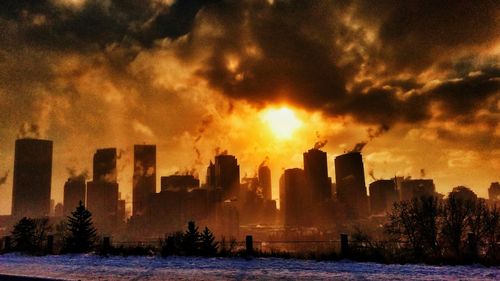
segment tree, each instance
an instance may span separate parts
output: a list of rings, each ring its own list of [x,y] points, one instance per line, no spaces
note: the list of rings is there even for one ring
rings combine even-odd
[[[82,202],[80,201],[78,206],[75,211],[72,212],[71,216],[68,217],[68,222],[67,224],[69,235],[66,240],[66,251],[74,253],[82,253],[89,252],[92,248],[94,244],[96,237],[96,231],[93,226],[92,219],[92,214],[84,207]]]
[[[188,224],[188,229],[185,233],[183,237],[183,250],[185,255],[196,255],[199,253],[200,243],[200,234],[197,227],[196,226],[194,221],[189,221]]]
[[[205,227],[205,228],[201,235],[201,253],[206,256],[214,256],[217,254],[218,246],[219,243],[215,241],[215,238],[213,234],[208,228],[209,227]]]
[[[35,248],[35,228],[36,228],[34,220],[30,218],[23,217],[20,221],[16,223],[12,232],[13,240],[13,248],[15,251],[26,252],[33,252]]]
[[[409,248],[413,251],[414,256],[419,259],[430,254],[436,255],[439,254],[439,246],[437,242],[438,224],[439,208],[437,198],[433,197],[421,197],[414,198],[410,201],[404,201],[395,203],[393,210],[389,215],[389,223],[384,227],[387,233],[397,240],[408,244]]]
[[[46,239],[47,235],[51,228],[50,227],[47,218],[43,218],[35,219],[24,217],[14,226],[12,233],[14,245],[14,250],[17,251],[33,254],[43,254],[43,244]]]
[[[476,203],[477,197],[472,196],[473,192],[464,187],[457,187],[452,191],[444,202],[442,206],[441,240],[443,245],[445,246],[445,253],[452,257],[461,258],[467,234],[468,226],[468,222],[472,216],[472,212]]]

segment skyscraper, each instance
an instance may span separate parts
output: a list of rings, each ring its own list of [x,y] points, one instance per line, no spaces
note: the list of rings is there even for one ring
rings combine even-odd
[[[116,168],[116,161],[117,157],[115,148],[107,148],[105,149],[98,149],[94,155],[93,168],[93,180],[87,183],[87,208],[93,213],[93,219],[98,230],[105,233],[113,231],[118,221],[117,213],[118,211],[118,200],[119,198]]]
[[[211,160],[210,163],[208,167],[207,166],[206,180],[206,184],[208,189],[210,190],[214,189],[216,184],[215,179],[215,166]]]
[[[50,203],[52,164],[52,158],[53,142],[48,140],[32,139],[16,139],[15,146],[15,154],[14,167],[12,213],[13,217],[18,218],[25,217],[37,217],[48,216],[50,212]]]
[[[283,176],[280,180],[280,204],[283,214],[284,224],[287,226],[298,226],[296,225],[305,226],[310,225],[311,221],[309,216],[311,215],[309,211],[310,207],[310,198],[307,186],[307,182],[304,170],[297,168],[286,169]]]
[[[156,193],[156,145],[134,145],[134,164],[133,187],[133,216],[144,215],[146,211],[148,199],[151,194]]]
[[[240,170],[237,161],[236,157],[232,155],[219,155],[215,157],[215,182],[216,188],[222,188],[222,200],[225,200],[239,197],[240,181]]]
[[[395,179],[390,180],[378,180],[373,182],[369,185],[370,199],[370,206],[371,214],[384,214],[391,209],[393,203],[397,201],[398,196]]]
[[[335,157],[335,170],[337,194],[338,201],[343,204],[348,217],[355,218],[363,217],[368,215],[368,205],[363,164],[362,157],[360,152],[351,152]]]
[[[263,198],[266,200],[272,200],[272,193],[271,176],[271,172],[269,167],[267,166],[260,166],[258,171],[258,175],[259,183],[262,189],[263,193]]]
[[[327,159],[327,153],[322,151],[318,149],[311,149],[303,154],[304,164],[304,170],[307,182],[310,189],[312,202],[315,203],[322,202],[331,198],[331,181],[328,176]]]
[[[79,204],[80,200],[85,206],[86,202],[86,185],[84,177],[76,177],[70,178],[66,181],[64,187],[63,212],[64,216],[69,216],[76,208]]]

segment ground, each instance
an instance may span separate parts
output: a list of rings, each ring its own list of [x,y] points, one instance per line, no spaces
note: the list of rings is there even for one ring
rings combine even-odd
[[[413,280],[500,280],[500,267],[484,267],[479,265],[467,266],[390,265],[385,265],[373,263],[360,263],[348,261],[332,262],[321,262],[305,260],[270,258],[256,258],[247,260],[239,258],[211,258],[177,257],[162,258],[156,257],[101,257],[93,255],[70,255],[35,257],[12,254],[0,255],[0,274],[28,276],[64,280],[217,280],[268,280],[272,279],[289,280]]]

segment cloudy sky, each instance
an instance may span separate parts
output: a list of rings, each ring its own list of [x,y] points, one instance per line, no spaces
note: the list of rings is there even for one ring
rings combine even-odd
[[[237,156],[244,176],[253,176],[257,166],[268,157],[275,184],[283,168],[302,167],[302,152],[321,142],[328,153],[330,175],[334,175],[333,160],[335,156],[352,149],[356,143],[367,142],[363,150],[367,179],[405,176],[434,178],[439,193],[447,193],[456,185],[466,185],[485,197],[490,183],[500,180],[500,2],[493,0],[407,1],[385,0],[305,1],[101,0],[0,0],[0,191],[0,214],[10,213],[14,141],[19,137],[38,137],[54,140],[54,155],[52,197],[61,202],[63,183],[69,175],[91,169],[93,152],[98,148],[113,147],[120,149],[119,170],[120,189],[124,198],[131,199],[133,144],[151,143],[158,146],[158,175],[194,171],[203,179],[207,165],[217,152],[227,151]],[[295,125],[286,137],[277,131],[291,124]],[[292,114],[272,117],[268,112],[285,112]],[[279,118],[293,118],[280,124]],[[277,197],[276,183],[273,194]]]

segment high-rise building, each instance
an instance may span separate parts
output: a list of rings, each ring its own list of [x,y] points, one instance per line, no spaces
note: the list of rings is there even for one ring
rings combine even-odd
[[[311,149],[303,154],[304,164],[304,170],[307,182],[310,189],[312,202],[315,203],[323,202],[327,200],[331,199],[331,181],[328,176],[327,157],[327,153],[322,151],[318,149]]]
[[[492,182],[488,190],[489,200],[496,201],[500,200],[500,183],[498,182]]]
[[[133,187],[133,215],[136,216],[144,215],[146,211],[148,199],[150,195],[156,193],[156,145],[134,145],[134,164]]]
[[[29,217],[38,217],[49,216],[50,212],[50,202],[52,166],[52,160],[53,142],[48,140],[32,139],[18,139],[15,143],[14,175],[13,182],[12,209],[12,214],[14,218]]]
[[[206,181],[206,185],[209,190],[215,189],[216,182],[215,179],[215,166],[211,160],[210,163],[208,167],[207,166]]]
[[[116,164],[117,156],[115,148],[108,148],[104,149],[98,149],[94,155],[93,168],[93,181],[87,182],[87,207],[93,215],[93,219],[98,230],[102,233],[108,233],[113,231],[118,221],[118,203],[119,195],[118,191],[119,187],[117,181]]]
[[[161,179],[161,191],[171,190],[178,189],[182,190],[186,190],[194,188],[199,188],[200,184],[199,179],[196,178],[192,175],[172,175],[168,176],[162,176]]]
[[[365,183],[364,168],[361,153],[357,152],[351,152],[335,157],[335,171],[336,181],[337,197],[339,202],[344,205],[345,210],[347,217],[354,218],[364,217],[368,215],[368,203]]]
[[[432,179],[409,179],[401,182],[401,200],[410,200],[415,197],[430,196],[434,196],[436,195],[434,183]]]
[[[84,177],[76,177],[70,178],[66,181],[64,187],[63,212],[64,216],[69,216],[76,208],[79,204],[80,200],[85,206],[86,202],[86,185]]]
[[[309,217],[310,215],[309,211],[311,199],[310,196],[310,192],[308,192],[307,182],[304,170],[297,168],[286,169],[283,176],[280,180],[280,204],[285,226],[305,226],[310,225],[311,221]]]
[[[236,157],[232,155],[219,155],[215,157],[215,184],[216,188],[221,188],[222,194],[222,200],[237,198],[239,197],[240,183],[240,170],[237,161]]]
[[[271,172],[269,167],[267,166],[260,166],[258,172],[258,178],[260,186],[261,186],[264,200],[272,200],[272,191],[271,176]]]
[[[391,210],[393,203],[398,200],[398,195],[396,187],[396,183],[394,179],[390,180],[379,180],[372,182],[369,186],[370,200],[370,206],[371,214],[384,214]]]

